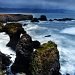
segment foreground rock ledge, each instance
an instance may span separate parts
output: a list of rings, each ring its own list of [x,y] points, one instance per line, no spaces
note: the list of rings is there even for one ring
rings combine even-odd
[[[36,50],[33,54],[32,58],[31,69],[32,75],[59,75],[60,64],[59,61],[59,53],[57,49],[57,46],[54,42],[50,41],[47,43],[42,44],[40,48],[36,49]]]
[[[10,57],[9,56],[4,54],[1,52],[0,53],[0,75],[5,75],[4,72],[5,70],[6,72],[7,66],[9,66],[11,62],[10,60]]]

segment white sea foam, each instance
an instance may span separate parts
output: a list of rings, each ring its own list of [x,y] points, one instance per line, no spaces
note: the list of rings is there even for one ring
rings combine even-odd
[[[11,60],[14,61],[15,57],[15,52],[8,47],[6,47],[6,45],[9,41],[9,36],[4,33],[0,33],[0,51],[5,54],[10,55],[12,57]]]
[[[57,29],[50,29],[52,28],[46,29],[48,30],[44,33],[46,34],[41,34],[43,31],[44,30],[45,32],[46,27],[43,27],[45,28],[35,25],[31,25],[30,27],[30,24],[28,28],[28,26],[25,28],[30,35],[32,35],[32,39],[33,37],[35,41],[36,38],[38,40],[42,43],[46,42],[50,40],[54,41],[58,46],[59,53],[60,55],[60,61],[61,67],[60,71],[63,75],[67,75],[65,74],[68,73],[71,75],[75,75],[74,73],[75,71],[75,63],[74,63],[75,61],[74,57],[75,59],[75,50],[74,52],[75,48],[75,44],[74,40],[69,37],[66,35],[62,36],[64,35],[60,35],[60,33],[64,33],[62,32],[70,34],[75,34],[75,28],[74,27],[68,28],[65,29],[60,31],[60,32],[56,34],[57,33],[53,33],[52,34],[53,30],[57,31]],[[51,37],[44,37],[44,35],[48,35],[47,34],[51,34]],[[35,33],[35,34],[33,33],[37,31],[38,29],[38,33],[41,33],[39,34]]]
[[[61,31],[60,33],[63,33],[75,35],[75,27],[69,27],[71,28],[66,28]]]
[[[57,44],[60,56],[60,61],[61,67],[60,71],[63,75],[67,75],[65,74],[68,73],[71,75],[75,75],[75,41],[74,43],[75,40],[71,38],[74,36],[70,36],[72,35],[75,35],[75,27],[66,28],[62,30],[60,30],[60,31],[56,28],[53,29],[49,27],[48,29],[45,25],[45,27],[41,27],[41,26],[37,24],[39,23],[31,23],[30,25],[30,21],[27,26],[23,26],[24,28],[27,32],[33,39],[34,40],[38,40],[42,43],[46,42],[50,40],[54,41],[56,44]],[[5,36],[5,33],[0,33],[0,40],[1,38],[0,43],[0,49],[3,53],[8,54],[15,54],[10,48],[6,47],[7,42],[8,44],[9,38],[6,34]],[[51,37],[43,37],[46,35],[51,35]],[[65,34],[72,34],[70,35],[69,36]],[[13,59],[11,60],[14,60],[14,58],[12,55]],[[61,34],[63,33],[66,35]]]

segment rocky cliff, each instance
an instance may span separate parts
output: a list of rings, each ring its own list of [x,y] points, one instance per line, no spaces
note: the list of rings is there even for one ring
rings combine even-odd
[[[37,49],[36,50],[33,54],[32,58],[31,69],[32,75],[59,75],[60,64],[59,61],[59,52],[57,48],[57,46],[54,42],[50,41],[48,41],[48,42],[43,44]]]

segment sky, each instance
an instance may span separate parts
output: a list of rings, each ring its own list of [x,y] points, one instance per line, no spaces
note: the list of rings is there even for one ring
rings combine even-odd
[[[51,9],[64,9],[75,10],[75,0],[0,0],[0,7],[7,8],[38,8]]]

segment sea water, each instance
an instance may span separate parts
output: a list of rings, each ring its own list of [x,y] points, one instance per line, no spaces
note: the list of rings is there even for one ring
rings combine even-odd
[[[67,73],[71,75],[75,75],[75,21],[59,21],[61,22],[57,21],[53,21],[49,22],[51,21],[47,21],[42,22],[42,21],[36,23],[32,23],[29,21],[19,21],[19,23],[24,24],[25,24],[25,23],[29,25],[23,26],[23,27],[32,38],[33,40],[37,40],[41,42],[42,43],[52,40],[53,41],[57,44],[59,52],[60,58],[60,66],[61,64],[60,72],[63,74],[61,75],[66,75]],[[9,55],[12,54],[13,54],[12,57],[12,59],[10,60],[14,61],[15,57],[15,52],[9,48],[7,47],[6,46],[7,42],[8,44],[9,39],[8,35],[7,35],[4,33],[0,33],[0,48],[1,52],[2,52]],[[71,18],[75,18],[75,15],[73,14],[64,14],[64,13],[62,14],[58,13],[60,14],[54,13],[43,13],[39,14],[41,13],[34,13],[36,14],[31,13],[35,16],[33,17],[38,17],[42,14],[46,15],[48,18],[48,20],[50,19],[59,18],[63,18],[67,17]],[[49,37],[44,37],[48,35],[52,35]]]

